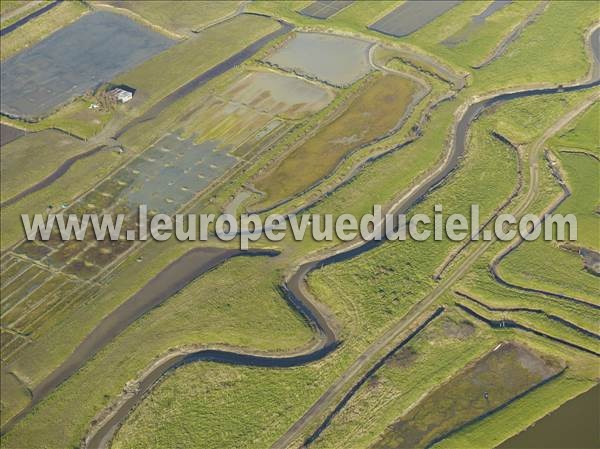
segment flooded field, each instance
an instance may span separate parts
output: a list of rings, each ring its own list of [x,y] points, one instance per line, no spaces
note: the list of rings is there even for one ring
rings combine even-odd
[[[485,25],[486,19],[510,4],[513,0],[494,0],[482,13],[472,17],[470,22],[454,34],[443,41],[442,44],[451,48],[456,46],[461,43],[466,41],[480,28]]]
[[[251,72],[222,95],[232,101],[239,102],[258,110],[268,111],[269,114],[281,115],[285,117],[295,119],[318,111],[327,105],[333,98],[333,93],[325,88],[298,78],[294,76],[286,76],[271,72]]]
[[[225,91],[207,96],[201,107],[190,113],[180,124],[184,137],[189,138],[194,134],[196,142],[207,140],[217,140],[233,149],[251,140],[259,140],[277,129],[282,122],[277,117],[284,119],[298,119],[310,113],[316,112],[326,106],[333,98],[333,94],[329,89],[294,76],[271,72],[256,71],[244,74]]]
[[[368,49],[371,44],[367,42],[351,38],[318,33],[304,33],[300,32],[267,58],[267,62],[286,70],[290,70],[302,75],[318,79],[336,86],[343,86],[348,85],[359,79],[368,73],[370,69],[368,58]]]
[[[326,19],[332,16],[348,6],[353,3],[353,1],[343,0],[319,0],[312,3],[306,7],[300,10],[300,14],[319,19]]]
[[[462,2],[462,0],[430,0],[426,1],[409,1],[404,3],[381,19],[368,27],[371,29],[389,35],[397,37],[402,37],[413,33]]]
[[[74,23],[60,30],[36,45],[4,61],[1,78],[1,111],[8,115],[31,118],[36,118],[46,115],[62,104],[112,78],[121,72],[136,65],[173,45],[173,41],[140,25],[121,15],[105,12],[95,12],[86,15]]]
[[[90,299],[95,293],[92,285],[79,281],[95,277],[133,246],[134,242],[123,239],[115,241],[107,240],[94,242],[74,240],[63,242],[55,232],[48,241],[24,242],[15,248],[15,253],[43,263],[41,265],[15,257],[9,257],[2,263],[2,301],[0,311],[3,322],[12,329],[22,333],[2,333],[2,351],[7,360],[31,342],[31,338],[40,335],[44,329],[52,324],[60,312]],[[221,146],[217,151],[218,142],[204,142],[198,145],[189,139],[183,139],[175,134],[168,134],[143,154],[121,169],[75,203],[67,206],[66,212],[74,214],[111,212],[127,214],[123,227],[133,229],[135,225],[135,210],[140,203],[164,213],[173,213],[236,163],[237,159],[227,154],[227,148]]]
[[[149,210],[154,210],[161,213],[173,214],[186,203],[236,163],[237,159],[227,153],[228,148],[220,147],[220,141],[208,141],[198,144],[194,144],[194,138],[184,139],[175,134],[168,134],[125,168],[120,176],[124,178],[132,177],[132,182],[123,190],[122,194],[131,208],[136,208],[141,204],[146,204]]]
[[[524,431],[501,444],[497,449],[545,449],[551,447],[557,449],[586,448],[598,447],[599,440],[598,427],[600,420],[600,386],[597,386],[566,403],[553,412],[546,416]]]
[[[411,81],[401,77],[389,75],[380,77],[363,90],[340,116],[298,147],[277,167],[255,182],[255,187],[266,194],[265,201],[271,204],[303,191],[331,172],[342,159],[352,151],[392,130],[402,120],[416,87]]]
[[[381,439],[372,447],[377,449],[425,447],[470,422],[492,412],[517,396],[560,373],[562,369],[559,363],[543,357],[524,346],[513,343],[506,343],[488,354],[474,364],[428,395],[411,410],[388,428]]]

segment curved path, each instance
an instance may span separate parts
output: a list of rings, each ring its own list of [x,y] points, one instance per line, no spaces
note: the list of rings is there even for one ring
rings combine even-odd
[[[117,427],[144,395],[164,373],[183,364],[203,360],[209,360],[242,365],[263,366],[296,366],[320,359],[333,350],[338,343],[335,333],[312,299],[305,281],[308,273],[324,266],[353,258],[380,245],[384,241],[369,241],[356,243],[326,256],[302,264],[281,288],[285,297],[309,321],[320,337],[319,345],[309,351],[285,357],[269,356],[217,350],[204,350],[173,357],[150,371],[139,382],[141,387],[133,396],[131,401],[121,402],[98,427],[87,438],[87,447],[101,447],[107,443]],[[516,98],[581,90],[600,85],[600,80],[589,81],[566,87],[538,88],[501,93],[482,99],[463,108],[453,131],[452,142],[444,160],[423,182],[407,191],[390,209],[390,213],[402,213],[415,206],[430,192],[438,187],[458,166],[461,157],[465,151],[467,132],[472,121],[488,108]],[[281,438],[273,447],[284,448],[297,439],[311,420],[329,407],[334,399],[376,354],[387,347],[413,323],[415,319],[429,308],[433,302],[469,269],[489,245],[482,245],[461,264],[448,278],[443,280],[433,291],[414,306],[406,315],[387,331],[364,352],[321,397]],[[24,416],[46,395],[74,373],[112,338],[152,307],[153,301],[147,302],[148,308],[136,308],[136,303],[130,299],[112,313],[82,342],[73,355],[35,389],[33,402],[3,428],[3,433]],[[177,261],[159,274],[155,280],[169,273],[173,276],[168,287],[158,290],[156,285],[147,284],[135,297],[146,291],[159,303],[163,301],[197,277],[231,257],[247,253],[230,254],[218,249],[219,254],[195,267],[191,260],[180,266]],[[532,172],[532,182],[537,183],[537,172]],[[273,252],[259,252],[263,255],[274,255]],[[596,60],[600,56],[594,47]]]
[[[506,199],[479,228],[473,235],[477,237],[481,236],[486,228],[497,218],[499,214],[509,206],[522,190],[524,182],[523,181],[522,162],[519,148],[508,139],[495,131],[491,131],[491,136],[495,138],[515,152],[517,165],[517,182],[511,194]],[[464,251],[469,247],[473,240],[467,239],[457,250],[450,254],[433,275],[434,280],[439,281],[445,272]]]
[[[107,147],[106,145],[99,145],[89,150],[74,156],[65,161],[52,173],[40,181],[15,195],[1,203],[0,206],[4,208],[16,203],[23,198],[29,195],[45,188],[64,175],[71,167],[74,163],[80,160],[94,155]]]
[[[571,296],[546,290],[524,286],[512,283],[504,278],[503,278],[498,269],[501,262],[521,245],[526,241],[522,238],[518,238],[515,242],[510,245],[493,259],[489,267],[489,271],[493,279],[501,285],[507,288],[523,292],[539,294],[576,303],[597,309],[600,309],[600,305],[581,299]],[[545,219],[546,215],[554,213],[560,206],[572,193],[562,177],[556,166],[546,157],[552,171],[554,177],[562,189],[562,194],[545,212],[540,218],[540,227]]]

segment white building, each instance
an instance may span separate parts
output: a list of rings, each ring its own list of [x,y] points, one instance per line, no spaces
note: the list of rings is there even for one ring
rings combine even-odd
[[[114,96],[118,102],[123,103],[125,103],[129,101],[133,98],[133,93],[124,89],[120,88],[113,88],[115,89],[111,89],[108,93]]]

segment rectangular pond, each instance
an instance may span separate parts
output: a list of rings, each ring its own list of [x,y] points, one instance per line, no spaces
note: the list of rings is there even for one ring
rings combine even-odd
[[[358,80],[368,73],[370,69],[368,58],[368,49],[371,44],[362,40],[330,34],[299,32],[265,60],[270,63],[285,70],[292,71],[298,74],[323,81],[336,86],[346,86]]]
[[[389,427],[372,449],[431,447],[438,441],[469,424],[492,414],[533,389],[555,378],[564,368],[558,360],[552,359],[518,343],[509,342],[500,345],[424,397],[412,408]]]
[[[236,163],[237,159],[228,154],[228,148],[222,148],[218,141],[206,141],[198,144],[194,143],[195,135],[188,139],[184,139],[175,134],[168,134],[122,170],[126,170],[133,174],[133,180],[125,190],[124,195],[130,206],[135,209],[138,205],[143,204],[147,205],[149,210],[154,210],[160,213],[173,214],[198,193],[207,187]]]
[[[402,37],[413,33],[462,2],[462,0],[416,0],[406,2],[373,24],[369,26],[369,29],[396,37]]]
[[[344,0],[319,0],[312,3],[298,12],[301,14],[310,17],[320,19],[326,19],[332,16],[350,5],[354,1]]]
[[[121,72],[136,65],[173,45],[174,41],[143,26],[121,15],[107,12],[95,12],[86,15],[72,24],[56,32],[46,39],[3,62],[1,74],[1,112],[7,115],[28,118],[37,118],[48,114],[62,104],[112,78]]]

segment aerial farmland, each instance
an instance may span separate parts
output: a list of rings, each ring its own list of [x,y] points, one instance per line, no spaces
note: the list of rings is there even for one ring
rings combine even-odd
[[[54,1],[0,0],[0,445],[7,449],[197,449],[600,448],[600,9],[597,2],[582,0],[387,0],[383,1],[185,0]]]

